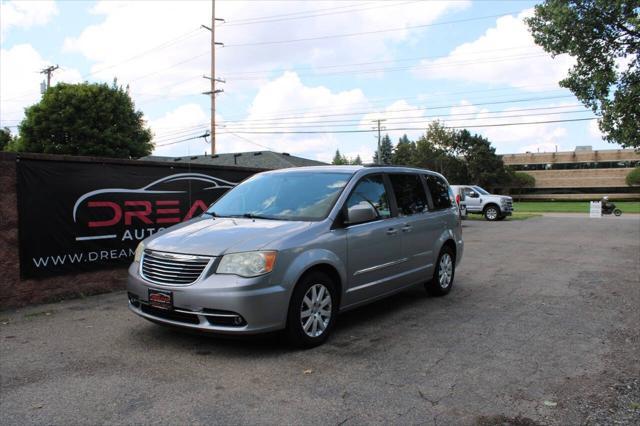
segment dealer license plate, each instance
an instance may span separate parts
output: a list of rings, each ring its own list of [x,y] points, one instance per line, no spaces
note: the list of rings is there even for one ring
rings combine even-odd
[[[154,290],[149,289],[148,299],[150,306],[161,309],[169,310],[173,310],[173,299],[172,292],[168,291]]]

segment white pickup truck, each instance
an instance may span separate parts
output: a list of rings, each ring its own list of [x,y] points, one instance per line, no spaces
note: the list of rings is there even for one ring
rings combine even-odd
[[[450,185],[455,193],[464,193],[464,203],[469,214],[483,214],[486,220],[491,221],[502,220],[506,217],[511,215],[513,211],[513,202],[512,198],[508,196],[496,195],[491,194],[479,186],[471,185]]]

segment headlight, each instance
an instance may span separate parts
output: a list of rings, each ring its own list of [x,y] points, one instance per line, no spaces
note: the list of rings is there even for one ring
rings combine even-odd
[[[253,252],[235,253],[224,255],[217,268],[217,274],[232,274],[244,277],[254,277],[271,272],[274,266],[276,258],[276,251],[255,251]]]
[[[134,262],[140,262],[141,260],[142,255],[144,251],[145,247],[144,243],[141,242],[137,247],[135,253],[134,258]]]

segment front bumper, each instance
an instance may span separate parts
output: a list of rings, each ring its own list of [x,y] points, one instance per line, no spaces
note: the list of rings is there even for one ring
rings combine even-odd
[[[254,334],[278,330],[285,328],[290,293],[286,287],[270,283],[269,275],[249,279],[231,275],[221,275],[213,274],[201,279],[190,285],[180,286],[159,285],[143,280],[139,273],[139,264],[134,262],[130,267],[127,288],[130,300],[129,307],[132,312],[151,321],[174,326],[226,334]],[[148,294],[150,290],[172,291],[174,311],[165,311],[149,308]],[[244,319],[237,325],[223,319],[235,315]],[[229,324],[222,326],[220,322]]]

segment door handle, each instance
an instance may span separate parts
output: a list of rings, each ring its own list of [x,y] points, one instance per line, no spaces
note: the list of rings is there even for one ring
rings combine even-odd
[[[394,235],[398,233],[397,229],[391,228],[389,228],[386,232],[387,235]]]
[[[403,232],[410,232],[412,230],[412,226],[407,224],[408,225],[406,225],[401,228]]]

